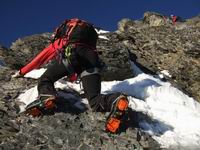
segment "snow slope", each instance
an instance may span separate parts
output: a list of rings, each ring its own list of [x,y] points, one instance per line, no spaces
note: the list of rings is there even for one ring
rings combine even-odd
[[[123,92],[127,94],[130,101],[129,107],[136,111],[143,113],[149,116],[153,121],[141,121],[139,124],[142,130],[146,131],[153,136],[153,138],[159,142],[163,148],[176,149],[185,149],[189,150],[200,149],[200,104],[196,101],[193,98],[189,97],[179,90],[173,87],[170,83],[162,81],[149,75],[143,73],[132,63],[133,70],[138,74],[136,77],[124,80],[125,81],[118,81],[102,82],[102,93],[116,92]],[[34,100],[38,95],[37,91],[37,87],[32,87],[34,88],[29,89],[20,95],[17,99],[25,104],[20,106],[21,111],[24,111],[25,106]],[[67,82],[62,80],[60,80],[55,83],[55,87],[63,89],[73,89],[79,92],[83,92],[79,84]],[[27,74],[26,77],[38,78],[45,70],[44,68],[40,70],[35,70]],[[83,99],[74,105],[81,106],[80,103],[87,103],[87,99]],[[72,94],[67,96],[73,96]]]

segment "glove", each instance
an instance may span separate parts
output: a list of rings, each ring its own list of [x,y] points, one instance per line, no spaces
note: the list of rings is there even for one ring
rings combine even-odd
[[[78,80],[78,75],[75,73],[67,77],[67,80],[70,82],[74,82]]]
[[[12,78],[19,78],[24,76],[21,74],[20,75],[20,71],[17,71],[14,75],[11,75]]]

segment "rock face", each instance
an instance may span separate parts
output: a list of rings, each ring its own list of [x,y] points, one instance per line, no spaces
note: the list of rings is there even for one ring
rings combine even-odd
[[[15,69],[21,66],[20,65],[18,62],[20,61],[16,61],[17,59],[20,60],[20,55],[19,57],[18,53],[15,53],[11,50],[2,46],[0,46],[0,66],[5,67],[5,66],[10,67],[14,69]]]
[[[20,56],[15,60],[19,60],[16,62],[21,63],[18,65],[23,66],[32,60],[36,54],[37,54],[50,43],[50,33],[44,33],[44,34],[28,36],[21,39],[16,40],[18,41],[13,42],[10,48],[13,52],[15,56],[17,54]]]
[[[158,73],[163,70],[168,70],[172,77],[169,80],[176,86],[182,90],[189,95],[200,101],[200,63],[200,31],[199,24],[200,20],[198,16],[193,19],[189,19],[184,22],[178,22],[174,25],[169,23],[167,24],[162,21],[157,21],[163,18],[163,16],[159,14],[153,13],[148,12],[141,21],[136,21],[125,19],[119,22],[119,29],[117,32],[119,38],[119,42],[121,42],[125,44],[129,50],[137,56],[137,62],[144,66],[153,72]],[[158,26],[158,22],[162,22]]]
[[[105,40],[101,39],[99,40],[97,45],[97,49],[99,52],[99,54],[100,58],[105,65],[105,69],[103,69],[102,74],[102,79],[107,81],[118,80],[122,80],[133,77],[134,76],[130,63],[129,52],[125,45],[122,43],[118,42],[118,40],[116,35],[112,33],[107,33],[106,36],[109,40]]]
[[[168,22],[165,20],[165,16],[162,15],[157,13],[147,12],[145,14],[144,12],[143,22],[147,24],[149,24],[149,26],[153,27],[162,26],[160,25],[164,25]]]
[[[110,135],[104,131],[105,118],[109,114],[99,113],[95,113],[88,109],[83,112],[78,111],[71,106],[67,104],[65,111],[56,110],[55,114],[50,114],[40,118],[31,118],[22,114],[18,114],[19,108],[15,100],[23,90],[28,89],[36,85],[36,81],[32,79],[18,78],[20,79],[11,79],[10,75],[29,61],[42,49],[49,44],[49,33],[45,33],[40,35],[34,35],[20,39],[13,43],[10,49],[0,46],[0,114],[0,149],[80,149],[78,150],[99,149],[150,149],[155,150],[160,148],[159,144],[148,135],[144,133],[137,128],[137,120],[141,115],[129,110],[129,117],[125,119],[126,125],[122,127],[121,132],[116,135]],[[105,64],[103,75],[103,80],[122,80],[134,76],[131,69],[130,62],[130,58],[146,73],[158,74],[163,70],[168,70],[172,77],[170,78],[166,76],[167,80],[197,100],[200,100],[200,57],[200,27],[200,17],[191,18],[183,22],[177,22],[174,24],[167,18],[161,14],[146,12],[144,16],[143,20],[136,20],[124,19],[119,22],[119,27],[116,32],[102,34],[110,40],[103,39],[99,39],[97,47],[101,59]]]

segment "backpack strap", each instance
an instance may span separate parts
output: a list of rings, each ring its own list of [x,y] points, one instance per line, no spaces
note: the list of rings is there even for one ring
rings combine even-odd
[[[53,36],[52,43],[57,39],[61,37],[65,37],[68,40],[73,30],[77,25],[82,26],[90,25],[91,24],[86,22],[86,21],[78,19],[79,18],[73,18],[75,19],[71,19],[63,21],[63,22],[57,29],[56,27],[54,38]]]
[[[75,27],[78,25],[81,26],[86,26],[90,24],[86,22],[86,21],[75,18],[73,19],[71,19],[66,22],[66,24],[68,28],[66,32],[66,36],[68,40],[70,36],[70,35]]]
[[[69,20],[67,20],[63,21],[60,25],[61,26],[58,26],[55,30],[53,36],[52,34],[52,38],[51,43],[52,43],[63,35],[63,32],[66,27],[66,25],[68,21]]]
[[[72,19],[68,20],[69,21],[65,24],[69,27],[68,28],[66,32],[66,36],[68,40],[70,36],[70,35],[75,27],[77,26],[78,22],[82,22],[78,19]]]

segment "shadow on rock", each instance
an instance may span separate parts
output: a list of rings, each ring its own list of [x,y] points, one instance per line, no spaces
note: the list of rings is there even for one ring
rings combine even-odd
[[[72,89],[63,90],[59,89],[57,90],[58,94],[58,99],[56,104],[56,108],[53,111],[45,112],[45,115],[54,115],[56,113],[61,113],[59,112],[74,114],[78,115],[79,114],[85,112],[88,108],[87,104],[83,103],[82,99],[80,98],[84,98],[83,95],[80,94],[76,91]]]
[[[166,132],[170,130],[171,132],[174,128],[173,127],[158,120],[153,119],[145,114],[141,112],[136,112],[129,108],[126,116],[123,121],[124,121],[124,123],[121,127],[119,131],[119,133],[124,132],[129,128],[137,128],[141,130],[142,131],[147,132],[152,135],[160,136],[164,134]]]
[[[156,75],[156,72],[153,71],[143,65],[137,61],[137,57],[136,54],[132,53],[129,49],[128,51],[129,53],[129,57],[131,61],[133,61],[136,66],[141,69],[141,71],[147,74]]]

